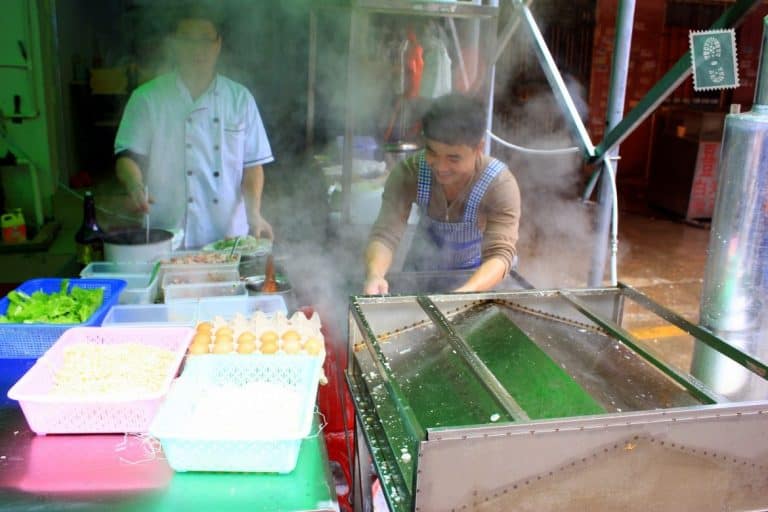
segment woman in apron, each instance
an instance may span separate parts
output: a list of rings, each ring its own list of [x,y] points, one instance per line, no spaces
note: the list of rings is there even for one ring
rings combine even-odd
[[[405,228],[411,204],[416,203],[420,212],[420,220],[404,267],[405,271],[448,270],[474,270],[469,279],[454,291],[483,291],[491,289],[507,275],[515,260],[520,210],[519,190],[513,175],[502,162],[484,155],[485,110],[482,104],[462,95],[450,94],[437,99],[422,120],[425,143],[425,150],[394,168],[388,177],[378,218],[372,229],[366,253],[366,273],[365,294],[381,294],[390,292],[386,276]]]

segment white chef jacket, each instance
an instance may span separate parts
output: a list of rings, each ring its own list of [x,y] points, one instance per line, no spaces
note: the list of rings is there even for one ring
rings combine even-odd
[[[176,72],[160,76],[136,89],[127,103],[115,141],[115,154],[127,150],[147,157],[148,163],[143,170],[144,182],[155,202],[150,207],[150,222],[153,227],[184,230],[184,248],[195,248],[222,238],[248,234],[248,223],[241,186],[244,168],[268,163],[274,160],[255,100],[245,87],[221,75],[216,75],[211,86],[195,101]]]

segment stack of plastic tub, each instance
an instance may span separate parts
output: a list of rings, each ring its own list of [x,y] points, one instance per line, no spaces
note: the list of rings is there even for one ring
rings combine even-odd
[[[209,297],[244,297],[248,294],[245,285],[241,282],[238,269],[241,255],[237,253],[202,251],[180,251],[173,254],[170,260],[162,261],[160,269],[163,299],[165,303],[171,303],[189,301],[195,301]]]
[[[165,303],[175,303],[184,301],[197,300],[208,297],[243,297],[248,295],[245,283],[241,282],[237,268],[227,269],[175,271],[164,273],[162,283],[163,298]]]
[[[126,287],[120,295],[119,304],[150,304],[156,301],[158,291],[159,275],[159,263],[144,262],[93,262],[86,266],[80,273],[82,278],[90,279],[94,278],[101,279],[107,278],[112,279],[120,279],[126,281]]]
[[[230,318],[236,314],[249,315],[257,311],[261,311],[267,314],[279,313],[288,314],[284,299],[279,296],[251,296],[249,297],[215,297],[203,298],[198,301],[179,302],[167,304],[139,305],[119,305],[112,308],[104,319],[104,325],[143,326],[159,326],[163,325],[194,326],[200,321],[211,320],[218,316]]]

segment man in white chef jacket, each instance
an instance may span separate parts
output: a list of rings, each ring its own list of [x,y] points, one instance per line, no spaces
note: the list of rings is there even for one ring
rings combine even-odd
[[[188,10],[178,19],[172,39],[177,68],[142,85],[133,92],[126,106],[115,141],[116,172],[138,212],[149,213],[151,226],[175,231],[184,230],[184,248],[196,248],[223,238],[247,235],[272,237],[272,227],[261,215],[261,198],[264,180],[263,165],[274,160],[255,100],[245,87],[217,73],[215,69],[223,40],[215,20],[207,11]]]

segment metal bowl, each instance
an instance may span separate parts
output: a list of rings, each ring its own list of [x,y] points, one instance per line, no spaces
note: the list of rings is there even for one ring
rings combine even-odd
[[[249,294],[257,294],[266,293],[261,291],[263,285],[265,280],[265,275],[256,275],[243,278],[246,287],[249,291]],[[286,294],[292,292],[292,287],[285,277],[280,274],[276,274],[274,279],[276,280],[278,291],[273,293],[282,294]]]
[[[248,294],[252,296],[257,295],[278,295],[282,297],[289,312],[295,311],[296,305],[296,299],[292,287],[283,274],[276,273],[275,278],[278,288],[278,292],[266,293],[261,291],[265,278],[264,274],[255,275],[243,278]]]

